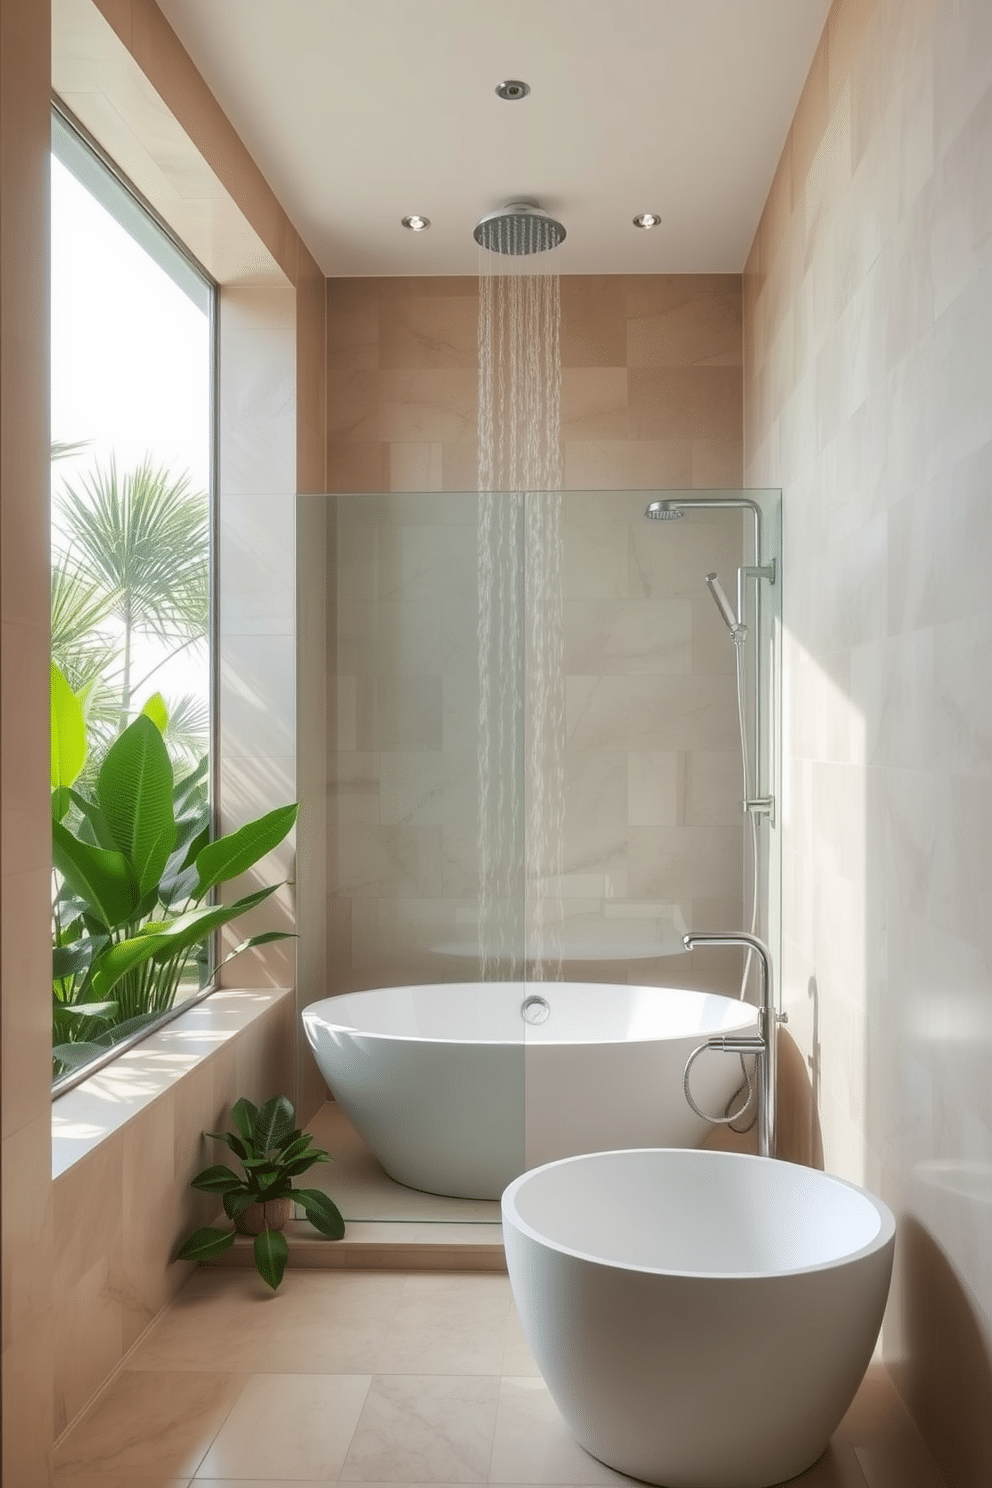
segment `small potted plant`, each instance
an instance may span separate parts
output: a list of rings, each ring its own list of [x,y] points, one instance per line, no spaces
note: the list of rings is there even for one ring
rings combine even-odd
[[[310,1222],[326,1237],[337,1240],[344,1235],[345,1223],[335,1203],[321,1190],[294,1188],[291,1180],[316,1163],[331,1161],[329,1153],[312,1146],[312,1136],[295,1127],[295,1110],[286,1096],[274,1096],[258,1108],[243,1097],[231,1109],[237,1132],[204,1134],[226,1143],[241,1162],[241,1176],[224,1163],[208,1167],[190,1181],[194,1188],[221,1195],[223,1206],[233,1226],[229,1231],[210,1226],[197,1230],[179,1247],[174,1260],[209,1260],[229,1250],[238,1232],[254,1235],[254,1260],[259,1273],[273,1291],[281,1283],[288,1257],[288,1245],[283,1231],[294,1201],[303,1208]]]

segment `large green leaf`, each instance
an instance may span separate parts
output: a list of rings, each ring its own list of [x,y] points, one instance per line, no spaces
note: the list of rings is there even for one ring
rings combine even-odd
[[[164,909],[171,910],[190,902],[199,881],[195,866],[182,867],[183,852],[179,852],[172,855],[161,877],[158,887],[158,897]]]
[[[91,1003],[84,1002],[63,1004],[60,1008],[60,1015],[70,1020],[74,1018],[81,1019],[107,1020],[113,1017],[119,1010],[119,1005],[114,1001]]]
[[[292,1187],[290,1179],[281,1172],[270,1175],[264,1175],[254,1172],[250,1176],[252,1187],[257,1194],[261,1202],[267,1202],[290,1195]]]
[[[121,734],[108,751],[97,780],[97,799],[117,847],[129,859],[143,894],[157,884],[175,844],[176,830],[173,809],[173,773],[167,750],[159,730],[150,718],[142,715],[133,721]]]
[[[210,839],[210,811],[208,794],[209,762],[205,756],[193,771],[176,782],[173,793],[173,805],[177,831],[174,855],[179,854],[179,866],[184,868],[193,864],[196,856]]]
[[[139,900],[139,887],[127,860],[121,852],[108,850],[80,841],[60,822],[52,822],[52,853],[54,866],[76,895],[83,899],[96,919],[109,930],[127,924]]]
[[[293,1189],[292,1198],[305,1210],[309,1222],[322,1233],[332,1239],[340,1239],[345,1233],[345,1222],[338,1208],[328,1196],[321,1191],[313,1189]]]
[[[53,1058],[65,1066],[67,1071],[75,1070],[106,1053],[106,1046],[88,1041],[54,1044],[52,1052]]]
[[[51,664],[51,783],[53,792],[70,787],[81,772],[87,752],[86,730],[83,708],[54,660]]]
[[[277,885],[267,887],[230,905],[206,906],[188,911],[174,920],[153,922],[141,927],[133,937],[109,946],[94,960],[91,976],[95,996],[105,997],[127,972],[153,958],[169,959],[195,946],[211,932],[260,904],[276,890]]]
[[[260,1275],[273,1290],[277,1289],[282,1279],[288,1259],[288,1245],[285,1237],[280,1231],[264,1230],[254,1238],[254,1255],[256,1266]]]
[[[312,1148],[313,1137],[311,1133],[294,1132],[293,1140],[283,1147],[280,1154],[281,1161],[285,1163],[298,1160],[305,1154],[309,1153],[312,1161],[318,1160],[320,1149]]]
[[[217,1164],[203,1170],[191,1180],[191,1186],[207,1192],[223,1193],[237,1191],[244,1188],[244,1180],[240,1178],[227,1165]]]
[[[206,1227],[197,1230],[180,1246],[173,1258],[175,1261],[184,1260],[202,1261],[218,1256],[228,1250],[235,1241],[235,1231],[222,1231],[213,1227]]]
[[[254,1194],[246,1190],[240,1191],[231,1190],[222,1194],[222,1202],[225,1212],[229,1218],[235,1219],[257,1201]]]
[[[277,1095],[266,1101],[258,1111],[253,1134],[253,1144],[258,1152],[263,1153],[280,1146],[294,1131],[295,1115],[293,1106],[285,1096]]]
[[[239,1159],[245,1159],[248,1155],[245,1145],[237,1135],[229,1132],[205,1132],[207,1136],[226,1143]]]
[[[257,1119],[258,1109],[246,1096],[237,1100],[232,1108],[232,1117],[244,1142],[254,1148],[253,1137],[254,1126]]]
[[[315,1164],[323,1162],[329,1162],[333,1160],[329,1155],[318,1151],[306,1153],[301,1157],[284,1161],[284,1171],[291,1177],[298,1177]]]
[[[73,790],[69,792],[71,801],[81,813],[84,819],[79,832],[80,840],[91,841],[97,845],[108,850],[116,850],[116,845],[105,818],[98,805],[77,791]]]
[[[199,807],[176,817],[177,838],[175,854],[182,854],[180,866],[189,867],[195,865],[195,859],[210,840],[209,808],[203,802]]]
[[[228,835],[211,842],[201,850],[196,859],[196,865],[199,875],[197,898],[201,899],[217,884],[231,880],[250,868],[284,839],[292,828],[296,820],[298,805],[294,803],[274,810]]]
[[[205,756],[198,761],[194,769],[176,781],[174,788],[174,803],[177,816],[199,798],[209,778],[209,757]]]
[[[52,980],[61,980],[84,971],[88,968],[94,951],[92,940],[88,939],[70,944],[52,946]]]
[[[213,969],[210,979],[214,977],[219,970],[229,962],[246,951],[260,946],[291,938],[296,938],[295,932],[275,931],[268,931],[247,938],[230,951]]]
[[[141,714],[150,718],[161,734],[165,735],[169,722],[169,712],[161,693],[157,691],[148,698],[141,710]]]

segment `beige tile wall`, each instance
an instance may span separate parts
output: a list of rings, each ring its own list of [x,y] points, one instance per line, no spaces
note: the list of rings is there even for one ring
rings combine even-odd
[[[296,740],[296,303],[295,289],[226,285],[220,287],[218,309],[218,569],[219,767],[217,785],[219,831],[227,832],[275,807],[297,799]],[[284,887],[225,932],[224,943],[230,950],[248,935],[272,929],[292,933],[295,928],[295,836],[287,839],[250,871],[224,890],[232,898],[276,882]],[[241,955],[221,971],[226,985],[295,985],[295,940],[288,939]]]
[[[194,1174],[224,1156],[204,1133],[231,1128],[232,1091],[257,1102],[292,1090],[295,1059],[295,1010],[291,993],[278,996],[249,1026],[225,1039],[217,1035],[217,1048],[136,1115],[55,1179],[53,1210],[57,1244],[51,1285],[58,1330],[54,1361],[54,1424],[56,1436],[64,1431],[195,1268],[188,1263],[171,1263],[178,1243],[197,1226],[216,1223],[216,1199],[188,1188]]]
[[[562,279],[562,404],[565,488],[614,490],[665,487],[735,487],[741,483],[741,286],[738,276],[567,276]],[[478,291],[473,278],[330,280],[327,285],[327,478],[330,491],[473,490],[476,485]]]
[[[992,1208],[988,1201],[992,1156],[989,841],[992,833],[989,556],[992,551],[992,246],[989,175],[992,158],[992,10],[985,0],[835,0],[744,273],[746,480],[784,487],[786,768],[785,821],[785,975],[794,1028],[821,1073],[826,1166],[881,1191],[901,1216],[897,1274],[885,1330],[885,1354],[950,1483],[973,1488],[992,1480]],[[812,1049],[812,988],[817,993],[819,1045]]]
[[[226,392],[238,392],[255,418],[265,412],[263,348],[267,336],[281,379],[282,429],[271,443],[281,463],[278,478],[257,447],[245,447],[246,418],[229,423],[224,448],[229,499],[223,518],[232,583],[225,595],[232,675],[259,677],[241,664],[255,640],[283,687],[294,671],[295,591],[292,496],[295,486],[318,491],[325,485],[324,284],[316,265],[151,0],[58,0],[51,17],[47,0],[1,0],[0,15],[0,547],[0,794],[2,1084],[0,1088],[3,1476],[5,1488],[36,1488],[48,1482],[53,1423],[53,1354],[60,1358],[54,1416],[61,1425],[85,1398],[180,1276],[161,1251],[169,1219],[182,1226],[173,1177],[148,1200],[149,1151],[167,1158],[176,1112],[164,1108],[109,1145],[101,1158],[106,1186],[80,1259],[76,1207],[52,1201],[49,1000],[48,611],[48,333],[47,260],[49,113],[53,71],[98,140],[141,178],[140,186],[167,220],[189,229],[202,262],[231,290],[225,329],[230,332]],[[293,757],[296,738],[276,739],[229,699],[227,715],[240,731],[225,744],[224,808],[230,822],[291,796],[296,783],[276,763]],[[285,1047],[275,1038],[261,1055],[249,1041],[235,1059],[219,1061],[205,1120],[261,1075],[254,1066]],[[284,581],[281,592],[266,594],[261,613],[250,608],[251,543],[278,518],[275,534]],[[322,918],[323,832],[306,874]],[[59,1321],[93,1356],[66,1358],[52,1289],[67,1306]],[[137,1258],[140,1283],[114,1302],[119,1265]],[[175,1111],[196,1112],[203,1090],[176,1096]],[[236,365],[234,331],[242,335],[247,355]],[[234,520],[234,502],[244,499],[244,523]],[[310,956],[320,958],[324,939],[316,934]]]
[[[666,925],[741,924],[741,843],[732,648],[702,581],[716,567],[730,584],[741,557],[741,521],[734,513],[706,514],[663,527],[643,520],[644,497],[619,494],[626,488],[739,486],[741,475],[741,282],[733,276],[563,278],[562,283],[562,432],[566,495],[564,510],[566,717],[565,912],[573,923],[626,915],[656,929],[659,908]],[[478,377],[478,284],[472,279],[331,280],[328,284],[328,486],[333,492],[398,492],[373,504],[344,497],[334,506],[331,655],[337,660],[329,765],[328,990],[475,975],[476,959],[437,951],[473,942],[478,873],[476,838],[478,713],[476,500],[476,444]],[[568,972],[595,980],[685,977],[685,958],[617,961],[572,960]],[[738,960],[711,952],[690,970],[697,985],[733,985]]]
[[[0,1323],[2,1327],[2,1479],[13,1488],[48,1483],[52,1434],[52,1343],[56,1319],[52,1304],[53,1227],[50,1152],[50,788],[45,761],[48,753],[49,383],[48,369],[49,9],[45,0],[2,0],[0,7],[0,527],[0,1046],[3,1055],[0,1076]]]

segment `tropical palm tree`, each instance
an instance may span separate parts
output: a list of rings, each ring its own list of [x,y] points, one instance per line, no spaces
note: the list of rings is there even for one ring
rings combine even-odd
[[[187,475],[177,477],[148,458],[120,478],[113,459],[72,483],[66,480],[58,502],[60,527],[67,543],[56,564],[73,583],[81,610],[89,604],[93,614],[100,595],[105,606],[104,618],[113,618],[120,631],[120,666],[117,675],[117,727],[126,727],[136,691],[151,677],[133,678],[133,646],[136,635],[152,636],[163,644],[164,654],[154,669],[207,636],[209,621],[209,513],[206,493],[193,490]]]
[[[104,681],[111,672],[118,650],[117,641],[106,632],[116,597],[83,570],[71,551],[53,555],[51,574],[51,655],[75,693],[83,698],[87,716],[98,728],[116,726],[119,710],[116,696]]]

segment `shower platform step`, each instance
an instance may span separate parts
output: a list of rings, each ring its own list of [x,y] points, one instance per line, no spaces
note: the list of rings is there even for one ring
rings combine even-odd
[[[299,1180],[300,1186],[321,1188],[333,1199],[347,1221],[343,1240],[328,1241],[303,1219],[291,1220],[286,1229],[290,1266],[333,1269],[369,1269],[506,1271],[499,1202],[450,1198],[409,1189],[390,1180],[355,1131],[344,1112],[333,1102],[327,1102],[307,1126],[317,1145],[332,1154],[334,1162],[316,1165]],[[253,1266],[252,1240],[238,1236],[233,1247],[211,1265]]]

